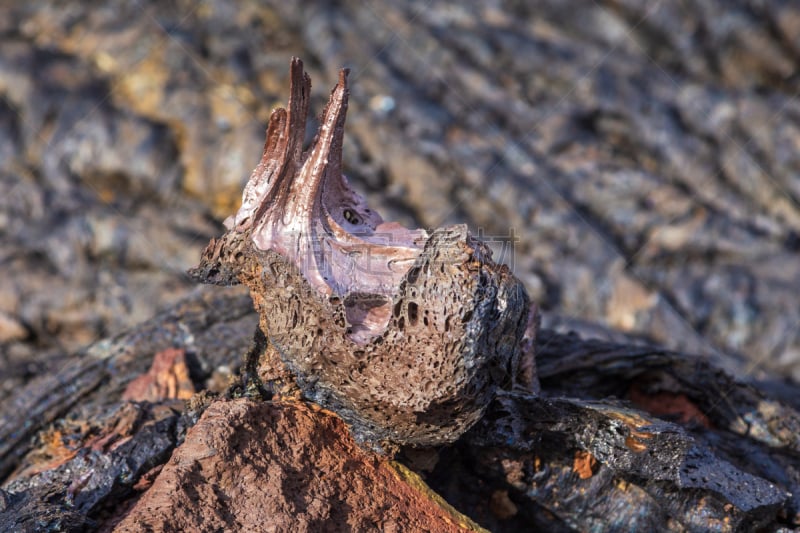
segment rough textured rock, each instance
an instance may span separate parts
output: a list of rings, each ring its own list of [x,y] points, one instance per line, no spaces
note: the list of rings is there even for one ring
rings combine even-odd
[[[790,466],[792,452],[786,451],[770,465],[753,466],[741,461],[735,464],[721,458],[724,454],[710,448],[706,442],[716,444],[713,438],[693,437],[679,426],[608,401],[599,403],[564,399],[543,399],[530,396],[509,396],[502,394],[487,414],[486,422],[481,422],[465,447],[476,469],[485,469],[483,475],[501,480],[522,500],[547,508],[562,522],[578,530],[628,528],[639,530],[680,529],[700,529],[751,530],[770,525],[783,509],[796,516],[797,509],[788,492],[771,481],[779,464]],[[579,457],[588,455],[596,462],[595,471],[582,468]],[[564,499],[562,491],[569,486],[574,498]],[[767,477],[753,476],[752,469]]]
[[[184,353],[195,390],[224,390],[227,385],[219,386],[218,381],[225,381],[223,376],[235,373],[241,364],[241,356],[252,342],[252,332],[258,320],[252,313],[250,297],[242,290],[205,290],[197,292],[183,301],[132,330],[111,338],[102,340],[75,354],[51,372],[37,377],[0,403],[0,476],[5,477],[24,460],[25,455],[38,444],[33,439],[41,429],[69,415],[88,420],[115,409],[126,389],[151,368],[154,357],[168,350],[181,349]],[[169,382],[173,376],[167,374],[162,381]]]
[[[137,378],[129,383],[122,395],[122,400],[157,402],[164,399],[181,399],[185,400],[191,398],[195,392],[193,384],[190,378],[184,350],[172,348],[162,351],[156,354],[153,359],[153,363],[148,373]]]
[[[147,476],[166,461],[185,430],[185,423],[180,419],[184,402],[158,404],[114,403],[109,402],[102,411],[89,408],[75,409],[73,418],[62,418],[37,436],[39,441],[31,454],[25,458],[26,467],[14,473],[1,489],[0,524],[4,531],[77,531],[96,528],[106,517],[118,511],[135,492],[144,488]]]
[[[793,298],[800,290],[798,144],[798,8],[787,1],[707,0],[655,4],[643,0],[609,1],[466,2],[457,6],[420,2],[398,5],[381,0],[330,4],[211,2],[76,1],[31,0],[0,5],[0,262],[0,358],[4,371],[2,395],[91,341],[118,333],[151,316],[153,306],[168,305],[192,288],[183,272],[197,261],[193,249],[221,231],[207,213],[222,218],[234,210],[263,140],[263,129],[273,107],[285,100],[286,65],[291,55],[303,56],[318,87],[332,87],[342,66],[351,66],[354,85],[344,158],[351,182],[386,218],[425,228],[464,221],[490,244],[498,261],[508,263],[543,310],[545,326],[590,329],[599,323],[654,340],[672,349],[709,355],[732,370],[760,378],[800,376],[800,309]]]
[[[265,506],[284,518],[292,514],[292,525],[346,524],[405,508],[407,517],[442,517],[456,526],[474,527],[442,505],[439,497],[481,525],[502,533],[539,527],[549,531],[608,530],[631,527],[685,531],[794,527],[800,526],[800,469],[797,462],[800,415],[795,407],[736,380],[703,359],[648,346],[583,339],[545,329],[536,338],[542,395],[502,392],[475,426],[450,447],[402,449],[397,459],[421,473],[423,480],[388,466],[387,459],[359,446],[342,420],[320,408],[293,400],[263,400],[268,391],[234,383],[226,396],[250,395],[250,399],[216,399],[207,389],[216,382],[208,367],[187,361],[197,395],[185,407],[173,398],[181,388],[158,385],[179,382],[180,350],[201,360],[213,354],[217,365],[235,367],[242,353],[264,354],[263,339],[248,340],[258,321],[248,297],[230,289],[209,288],[164,314],[115,339],[100,342],[42,383],[32,383],[8,399],[29,415],[25,425],[5,411],[0,435],[7,474],[0,489],[0,529],[9,531],[111,529],[121,523],[128,528],[147,520],[155,528],[185,527],[202,522],[235,525],[263,520]],[[151,402],[121,400],[133,383],[147,381]],[[371,494],[348,505],[354,486]],[[370,507],[379,495],[394,503],[385,509]],[[209,352],[192,352],[195,341],[215,347]],[[264,496],[257,506],[243,505],[252,493]],[[202,426],[186,432],[203,417]]]
[[[153,526],[173,523],[184,516],[188,523],[224,522],[229,530],[240,526],[229,520],[235,514],[244,522],[263,519],[265,502],[276,501],[282,494],[293,506],[281,509],[288,524],[334,522],[346,529],[348,524],[396,523],[401,530],[424,529],[424,522],[439,524],[444,532],[481,529],[452,509],[411,472],[361,449],[348,434],[345,423],[318,408],[300,403],[274,404],[251,400],[212,402],[222,369],[237,369],[259,321],[249,297],[237,289],[205,288],[162,314],[128,332],[100,342],[70,359],[70,364],[17,391],[5,401],[0,429],[3,457],[3,480],[0,490],[0,531],[59,531],[112,530],[135,508],[121,528],[137,530],[146,517]],[[229,475],[232,465],[259,459],[269,464],[264,477],[252,476],[238,479],[242,491],[263,496],[254,507],[236,506],[242,499],[228,501],[230,515],[218,514],[226,505],[171,508],[169,516],[146,512],[149,505],[158,503],[163,511],[177,494],[222,495],[196,477],[185,478],[164,501],[149,493],[151,487],[172,483],[174,471],[187,465],[177,461],[165,466],[172,453],[189,454],[212,439],[218,453],[193,459],[212,461]],[[184,405],[180,384],[184,366],[188,366],[193,388],[204,391]],[[183,449],[186,430],[197,422],[208,405],[210,413]],[[283,468],[284,478],[296,483],[290,490],[279,483],[269,485],[270,475]],[[309,507],[304,509],[295,489],[306,483]],[[317,467],[322,456],[329,462],[325,476]],[[355,499],[354,487],[365,489]],[[392,522],[393,513],[404,513]]]
[[[0,467],[4,488],[13,482],[20,492],[0,492],[0,529],[15,531],[22,507],[82,529],[106,522],[106,508],[126,505],[153,481],[155,469],[132,481],[107,468],[91,476],[90,486],[116,487],[94,504],[79,489],[92,463],[73,458],[74,479],[55,473],[50,484],[33,485],[47,473],[18,478],[55,459],[39,451],[56,450],[51,423],[82,434],[80,420],[106,420],[128,384],[150,368],[155,353],[184,347],[194,388],[224,390],[258,322],[248,297],[208,292],[136,329],[129,329],[193,290],[184,270],[196,263],[196,249],[223,230],[219,221],[236,208],[272,109],[285,100],[285,66],[292,55],[302,56],[319,88],[333,86],[343,65],[351,67],[353,87],[343,159],[350,181],[387,218],[423,228],[465,221],[519,277],[543,310],[545,332],[538,341],[543,395],[538,407],[550,413],[576,412],[614,395],[681,427],[721,459],[792,494],[764,529],[797,528],[797,453],[778,434],[800,406],[796,383],[800,375],[800,267],[798,154],[800,26],[797,3],[783,0],[689,0],[682,2],[548,0],[445,3],[387,1],[319,3],[228,1],[32,1],[0,3],[0,359]],[[699,530],[766,521],[764,512],[705,506],[691,524],[641,488],[644,483],[600,460],[586,480],[573,468],[587,452],[572,433],[594,409],[561,427],[544,428],[541,452],[522,460],[520,450],[478,454],[482,467],[462,442],[417,462],[437,465],[426,480],[450,501],[494,531],[602,529],[617,512],[639,509],[662,528]],[[679,352],[703,354],[708,360],[678,357],[643,344],[643,336]],[[82,501],[80,509],[66,505],[69,487]],[[312,94],[312,108],[322,109],[322,91]],[[580,402],[546,404],[564,395]],[[738,379],[726,377],[712,362],[730,370]],[[562,334],[576,328],[584,338]]]
[[[735,380],[698,357],[647,347],[596,341],[581,341],[576,335],[559,335],[545,329],[538,338],[537,355],[543,395],[539,397],[502,392],[483,418],[455,447],[440,452],[438,464],[428,478],[429,484],[455,506],[494,531],[515,531],[535,525],[548,531],[601,530],[745,531],[800,524],[800,470],[797,458],[800,432],[800,411]],[[501,492],[517,511],[500,515],[490,504]]]
[[[402,476],[403,469],[360,449],[340,419],[301,403],[260,403],[244,399],[212,404],[188,433],[184,442],[164,466],[155,482],[114,531],[178,531],[203,530],[274,531],[473,531],[477,526],[453,510],[424,495]]]
[[[386,223],[349,187],[342,173],[341,157],[348,92],[344,70],[321,117],[320,131],[307,151],[301,150],[312,86],[300,60],[292,60],[289,108],[275,110],[269,123],[263,156],[246,186],[241,209],[226,222],[230,232],[210,242],[192,275],[205,283],[245,283],[251,290],[263,331],[297,381],[304,396],[340,414],[363,441],[434,446],[453,442],[479,419],[498,387],[510,388],[517,380],[530,304],[524,288],[505,265],[496,265],[488,248],[472,237],[463,225],[430,230],[408,230],[395,223]],[[281,363],[266,361],[270,369]]]

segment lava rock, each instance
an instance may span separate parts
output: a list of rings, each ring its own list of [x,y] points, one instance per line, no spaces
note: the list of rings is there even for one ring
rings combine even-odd
[[[306,397],[341,414],[362,441],[422,445],[453,442],[479,419],[498,387],[514,386],[523,353],[523,338],[529,329],[529,299],[523,286],[507,266],[494,263],[490,249],[471,236],[464,224],[427,231],[407,229],[396,223],[385,223],[348,184],[341,172],[341,156],[348,91],[344,69],[322,116],[319,133],[309,150],[302,151],[311,82],[299,59],[292,60],[289,108],[274,111],[268,127],[264,154],[246,186],[241,209],[226,221],[229,232],[211,241],[193,275],[201,281],[225,284],[241,282],[248,286],[261,318],[260,325]]]

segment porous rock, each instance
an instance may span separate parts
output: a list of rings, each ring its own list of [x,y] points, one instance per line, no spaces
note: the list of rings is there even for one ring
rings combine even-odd
[[[490,250],[471,236],[463,224],[432,230],[408,230],[396,223],[385,223],[349,186],[341,173],[341,155],[348,91],[344,69],[323,114],[318,135],[307,152],[301,151],[311,83],[299,60],[292,61],[289,108],[274,111],[268,127],[264,155],[245,188],[241,210],[227,220],[228,233],[210,242],[193,274],[200,281],[223,284],[244,283],[250,288],[263,330],[306,397],[341,414],[362,441],[425,445],[453,442],[478,420],[498,387],[512,387],[519,368],[524,336],[529,328],[529,302],[525,289],[506,266],[493,263]]]

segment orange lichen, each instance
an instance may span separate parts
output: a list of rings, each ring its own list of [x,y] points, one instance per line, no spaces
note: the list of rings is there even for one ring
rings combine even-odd
[[[25,468],[17,475],[21,476],[26,475],[34,475],[57,467],[73,459],[80,448],[67,446],[64,442],[64,436],[61,430],[57,429],[53,429],[45,432],[42,437],[43,447],[33,456],[33,464],[29,465]]]
[[[573,472],[577,473],[580,479],[588,479],[592,477],[598,468],[599,464],[596,458],[590,453],[584,450],[577,450],[574,455],[573,466]]]
[[[647,446],[639,440],[632,434],[627,436],[625,440],[625,445],[633,451],[638,453],[646,450]]]

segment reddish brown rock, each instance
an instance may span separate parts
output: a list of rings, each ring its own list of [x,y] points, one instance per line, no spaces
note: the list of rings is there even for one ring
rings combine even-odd
[[[580,450],[575,452],[573,463],[573,471],[578,475],[580,479],[587,479],[593,476],[598,466],[598,462],[592,454],[583,450]]]
[[[170,348],[157,353],[154,357],[152,365],[147,373],[133,380],[127,387],[122,396],[122,400],[156,402],[167,399],[189,399],[194,394],[195,390],[191,380],[185,358],[185,351],[181,349]]]
[[[662,391],[649,393],[638,384],[634,384],[629,391],[628,398],[638,407],[656,416],[678,419],[683,424],[698,424],[706,428],[710,428],[712,424],[707,415],[689,398],[685,394]]]
[[[412,474],[360,448],[349,434],[346,426],[339,418],[301,402],[261,403],[242,399],[216,402],[209,407],[165,466],[153,484],[115,531],[192,531],[205,530],[274,531],[466,531],[478,529],[469,520],[440,504],[436,496]]]

